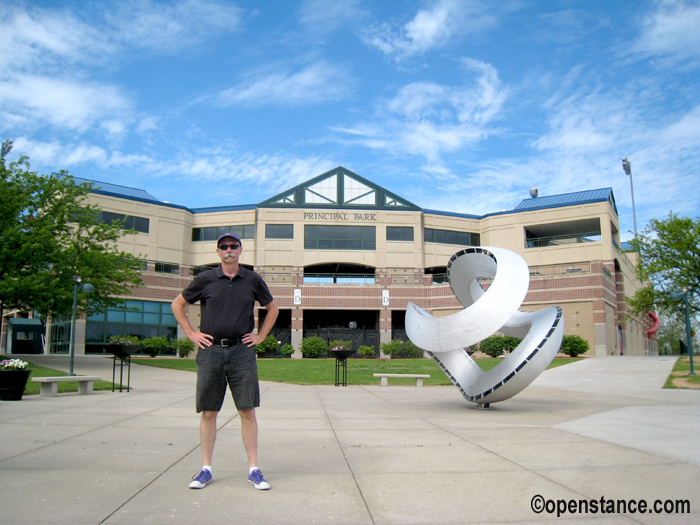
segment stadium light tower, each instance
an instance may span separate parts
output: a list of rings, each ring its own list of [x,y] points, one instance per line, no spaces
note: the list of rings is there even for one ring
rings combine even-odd
[[[635,240],[637,237],[637,224],[635,203],[634,196],[633,178],[632,176],[631,163],[626,157],[622,159],[622,163],[623,169],[626,175],[630,177],[631,192],[633,213]]]

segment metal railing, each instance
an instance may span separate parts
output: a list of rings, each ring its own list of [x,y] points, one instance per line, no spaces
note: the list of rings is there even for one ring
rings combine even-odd
[[[603,239],[601,233],[589,232],[590,233],[571,234],[552,236],[541,237],[526,239],[526,248],[537,248],[554,246],[592,242],[599,242]]]
[[[432,284],[443,284],[448,283],[447,273],[437,273],[435,274],[430,274],[432,277]]]
[[[529,273],[531,278],[567,274],[591,273],[591,265],[587,262],[583,262],[579,263],[572,263],[551,265],[529,266]]]
[[[320,273],[316,274],[305,274],[303,278],[303,284],[358,284],[362,285],[367,284],[375,284],[376,280],[374,274],[325,274]]]

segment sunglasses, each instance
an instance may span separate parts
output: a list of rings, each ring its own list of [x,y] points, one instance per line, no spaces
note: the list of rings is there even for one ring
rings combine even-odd
[[[230,249],[235,250],[239,248],[240,246],[240,244],[222,244],[218,247],[221,251],[225,251],[230,248]]]

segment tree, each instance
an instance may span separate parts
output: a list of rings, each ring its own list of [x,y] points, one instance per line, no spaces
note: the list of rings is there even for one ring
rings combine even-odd
[[[130,288],[141,284],[139,271],[144,265],[137,257],[118,250],[115,244],[123,234],[136,232],[123,230],[119,221],[108,224],[101,222],[99,208],[86,202],[91,189],[91,184],[77,184],[66,171],[46,176],[29,171],[30,164],[25,156],[7,167],[4,160],[0,160],[0,287],[0,308],[37,311],[47,316],[58,314],[71,315],[73,301],[74,275],[79,275],[94,286],[95,292],[89,295],[89,301],[81,300],[78,304],[80,311],[97,312],[125,301],[118,297],[130,294]]]
[[[269,353],[273,354],[277,351],[279,347],[279,343],[276,337],[269,334],[260,344],[255,346],[256,354],[260,357],[264,355]]]
[[[580,336],[572,334],[570,335],[564,335],[561,346],[560,351],[565,354],[571,357],[576,357],[580,354],[586,353],[589,349],[589,343]]]
[[[674,354],[675,355],[680,354],[680,341],[686,342],[686,329],[684,315],[676,311],[668,312],[658,312],[657,314],[660,321],[660,326],[657,335],[659,354],[662,355]],[[700,332],[700,328],[696,318],[691,318],[691,328],[696,332]],[[685,308],[681,305],[680,308]]]
[[[301,349],[303,357],[308,358],[315,358],[319,357],[328,351],[328,346],[326,342],[321,338],[317,336],[311,336],[303,339],[301,345]]]
[[[154,358],[158,355],[166,353],[171,347],[171,343],[166,337],[160,336],[148,338],[140,341],[142,348],[150,357]]]
[[[499,357],[507,352],[511,352],[519,345],[522,340],[515,337],[504,335],[494,335],[482,340],[479,344],[479,350],[493,358]]]
[[[639,290],[627,302],[638,316],[654,309],[668,311],[673,306],[668,297],[670,292],[689,289],[689,302],[694,311],[700,311],[700,219],[691,219],[670,213],[668,218],[663,220],[652,219],[647,227],[630,243],[639,254],[639,258],[636,269],[638,278],[650,284]]]

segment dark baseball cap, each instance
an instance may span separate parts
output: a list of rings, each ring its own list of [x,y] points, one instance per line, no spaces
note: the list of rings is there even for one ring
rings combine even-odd
[[[217,247],[223,238],[229,237],[235,240],[240,244],[242,244],[242,242],[239,236],[235,234],[230,233],[226,233],[218,237],[217,242]]]

